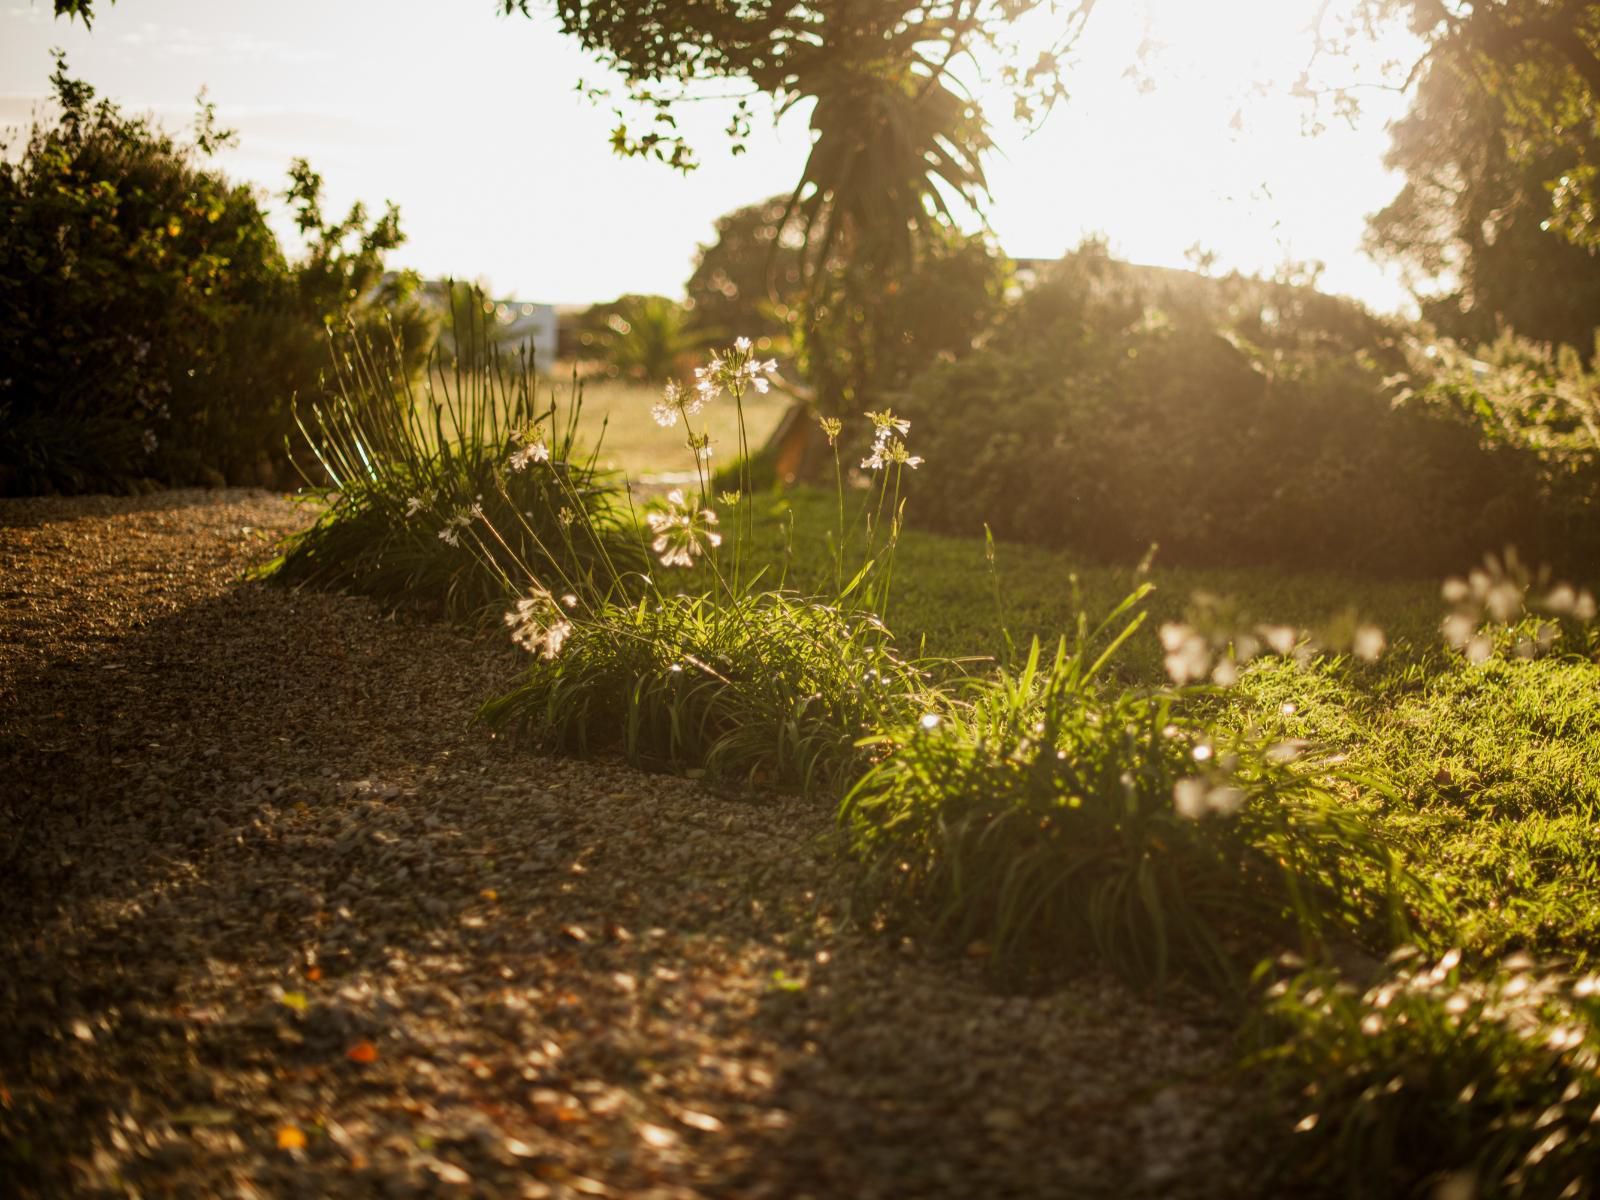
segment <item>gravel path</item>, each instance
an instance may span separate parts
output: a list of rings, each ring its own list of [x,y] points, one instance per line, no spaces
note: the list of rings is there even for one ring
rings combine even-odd
[[[515,665],[504,646],[384,618],[360,599],[283,591],[240,579],[304,513],[265,492],[225,491],[136,498],[0,502],[0,1188],[4,1196],[1237,1196],[1266,1187],[1243,1132],[1257,1123],[1242,1091],[1225,1082],[1223,1036],[1201,1015],[1158,1011],[1101,977],[1043,997],[1007,997],[985,987],[978,962],[940,960],[886,936],[838,928],[840,878],[826,845],[830,814],[792,799],[724,799],[692,782],[512,751],[469,723],[476,704]]]

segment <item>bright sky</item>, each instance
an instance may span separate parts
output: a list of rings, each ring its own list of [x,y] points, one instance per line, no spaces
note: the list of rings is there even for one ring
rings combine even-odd
[[[50,0],[0,0],[0,120],[14,149],[47,91],[51,46],[66,48],[72,72],[130,111],[153,113],[172,129],[187,129],[202,85],[240,141],[221,161],[228,172],[279,193],[291,158],[305,155],[326,180],[331,212],[355,200],[398,202],[409,240],[393,261],[431,276],[486,277],[496,294],[549,302],[588,302],[630,291],[680,294],[694,254],[720,213],[793,187],[808,148],[804,111],[758,128],[743,157],[726,151],[726,107],[697,103],[680,117],[705,165],[686,178],[659,164],[615,158],[609,148],[610,111],[578,96],[575,83],[604,77],[545,17],[535,21],[496,17],[494,0],[168,0],[101,0],[93,32],[53,19]],[[1396,274],[1382,272],[1358,251],[1364,216],[1390,200],[1400,181],[1381,167],[1386,122],[1404,111],[1404,98],[1386,91],[1363,92],[1364,113],[1354,129],[1333,120],[1318,138],[1301,136],[1312,109],[1287,95],[1309,52],[1305,25],[1318,0],[1123,0],[1096,13],[1069,80],[1073,98],[1032,138],[999,123],[989,219],[1008,254],[1054,258],[1093,232],[1109,236],[1113,254],[1137,262],[1181,267],[1194,244],[1217,253],[1219,268],[1269,272],[1289,259],[1326,262],[1322,285],[1387,310],[1405,302]],[[1142,63],[1154,90],[1123,74],[1146,38],[1161,43]],[[1367,55],[1365,77],[1384,56],[1403,57],[1407,45],[1395,41]],[[995,93],[986,106],[995,119],[1009,112],[1009,99]]]

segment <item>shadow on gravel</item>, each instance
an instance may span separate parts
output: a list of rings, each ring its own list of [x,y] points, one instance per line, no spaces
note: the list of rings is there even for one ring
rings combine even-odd
[[[510,661],[500,645],[463,640],[436,626],[395,626],[364,602],[242,584],[15,677],[0,723],[0,1195],[172,1194],[772,1197],[776,1196],[1246,1196],[1240,1098],[1226,1083],[1215,1031],[1158,1013],[1098,979],[1044,998],[1008,998],[986,989],[972,964],[942,964],[830,926],[826,811],[791,800],[727,801],[687,782],[509,752],[468,724],[477,702]]]

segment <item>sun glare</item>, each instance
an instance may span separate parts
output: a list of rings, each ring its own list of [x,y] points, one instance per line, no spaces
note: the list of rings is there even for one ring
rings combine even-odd
[[[1206,251],[1220,268],[1270,272],[1291,261],[1325,263],[1324,284],[1387,308],[1402,302],[1401,289],[1358,251],[1364,216],[1387,202],[1399,184],[1382,166],[1387,123],[1405,111],[1406,97],[1373,84],[1395,81],[1419,47],[1403,29],[1349,43],[1347,54],[1313,56],[1319,0],[1238,0],[1201,6],[1185,0],[1141,0],[1096,10],[1065,76],[1070,96],[1033,135],[1007,122],[1012,102],[991,63],[978,96],[995,122],[1001,153],[991,167],[995,227],[1007,249],[1019,256],[1053,257],[1088,234],[1105,234],[1119,256],[1156,265],[1185,266]],[[1046,14],[1038,14],[1023,34],[1018,60],[1028,60],[1057,35]],[[1332,90],[1352,83],[1361,110],[1350,119],[1337,113]],[[1338,13],[1329,13],[1322,28],[1330,36],[1345,32]]]

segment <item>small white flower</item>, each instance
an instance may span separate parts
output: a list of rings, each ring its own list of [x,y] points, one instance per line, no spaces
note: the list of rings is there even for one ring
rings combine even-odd
[[[1179,781],[1174,788],[1174,806],[1178,816],[1187,820],[1198,821],[1206,812],[1206,801],[1207,789],[1205,783],[1197,778],[1186,778]]]
[[[752,341],[747,337],[741,336],[735,340],[735,349],[742,355],[748,355],[753,345]]]
[[[505,624],[510,628],[513,641],[522,648],[547,660],[555,658],[572,634],[574,628],[557,610],[549,593],[537,588],[532,596],[519,600],[514,609],[504,615]]]
[[[717,513],[712,509],[693,510],[688,507],[681,489],[673,489],[666,495],[667,508],[646,513],[646,521],[654,536],[651,547],[663,566],[690,566],[696,556],[704,552],[706,547],[715,548],[721,545],[723,536],[713,528],[719,523]]]
[[[880,442],[886,439],[892,434],[897,434],[901,437],[908,436],[910,425],[909,420],[897,417],[890,408],[879,412],[867,411],[864,415],[874,424],[875,439]]]
[[[668,404],[663,401],[658,401],[652,406],[651,415],[656,424],[664,428],[670,428],[676,425],[679,415],[677,407]]]
[[[1374,662],[1382,655],[1387,645],[1384,633],[1376,625],[1364,624],[1356,630],[1353,642],[1353,654],[1364,661]]]
[[[453,525],[448,525],[439,530],[437,535],[440,540],[453,547],[460,547],[460,542],[459,537]]]
[[[419,497],[414,496],[408,499],[405,514],[406,518],[411,518],[417,515],[425,506],[423,500]]]
[[[143,448],[146,454],[154,454],[159,444],[157,436],[152,430],[147,429],[143,431],[142,440]]]

